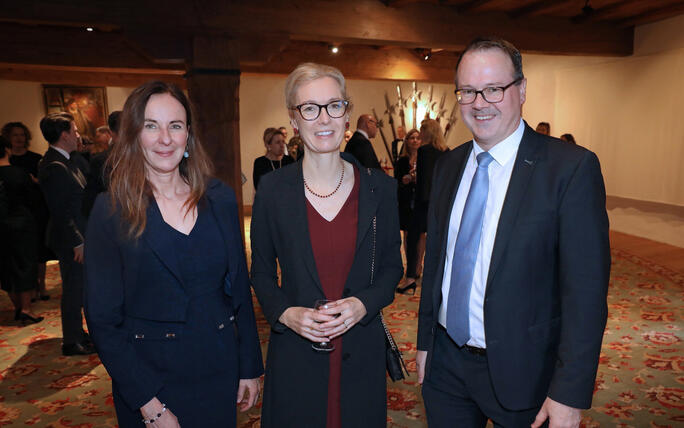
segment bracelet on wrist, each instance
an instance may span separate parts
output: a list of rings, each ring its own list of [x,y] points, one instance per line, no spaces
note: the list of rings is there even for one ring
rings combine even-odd
[[[156,416],[149,419],[144,418],[143,417],[142,422],[147,425],[151,424],[157,421],[167,409],[166,405],[162,402],[162,408],[159,413],[156,414]]]

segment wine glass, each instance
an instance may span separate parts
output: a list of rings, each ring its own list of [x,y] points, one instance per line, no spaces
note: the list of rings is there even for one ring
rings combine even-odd
[[[335,346],[331,344],[328,340],[327,342],[315,342],[312,344],[312,348],[317,351],[322,352],[330,352],[334,350]],[[332,302],[331,300],[323,299],[315,300],[314,309],[317,310]]]

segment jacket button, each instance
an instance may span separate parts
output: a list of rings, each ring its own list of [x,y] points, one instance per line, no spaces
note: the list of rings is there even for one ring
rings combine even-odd
[[[343,291],[343,297],[349,297],[351,294],[351,292],[349,288],[345,288]]]
[[[174,338],[176,337],[175,333],[166,333],[166,338]]]
[[[224,324],[222,322],[218,327],[218,329],[223,329],[224,328]]]
[[[233,322],[231,321],[233,321],[235,317],[234,316],[230,316],[229,321]]]
[[[344,353],[342,357],[343,361],[347,361],[350,357],[350,354],[348,353]]]

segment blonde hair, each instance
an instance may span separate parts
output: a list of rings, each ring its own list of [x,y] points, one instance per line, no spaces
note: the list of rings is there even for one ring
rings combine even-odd
[[[346,91],[346,84],[345,79],[341,72],[336,68],[331,66],[309,62],[300,64],[293,70],[287,78],[285,85],[285,95],[286,105],[289,110],[296,106],[296,97],[297,91],[301,85],[316,80],[326,77],[329,77],[337,81],[343,100],[350,101]],[[347,107],[347,114],[351,111],[352,106],[351,101]]]
[[[441,151],[445,151],[448,150],[448,146],[446,144],[440,124],[436,120],[432,119],[425,119],[421,124],[420,132],[423,144],[430,144],[437,149]]]

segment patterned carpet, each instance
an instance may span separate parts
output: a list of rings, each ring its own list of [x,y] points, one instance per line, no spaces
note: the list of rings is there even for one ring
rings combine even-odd
[[[593,408],[585,412],[582,427],[667,427],[684,426],[684,356],[682,343],[684,284],[684,275],[621,251],[614,250],[609,303],[609,317],[600,363]],[[79,428],[112,427],[116,426],[109,379],[97,357],[62,357],[60,350],[60,325],[58,303],[60,291],[57,265],[50,265],[48,272],[48,288],[52,297],[51,301],[36,303],[36,310],[47,319],[36,325],[21,327],[14,321],[10,302],[5,294],[0,298],[0,426],[75,427]],[[408,380],[388,384],[388,427],[426,427],[425,416],[420,393],[415,376],[415,344],[417,309],[419,297],[399,295],[385,313],[393,335],[402,348],[412,375]],[[259,427],[259,407],[239,416],[239,427]],[[265,355],[268,326],[260,315],[259,328]]]

